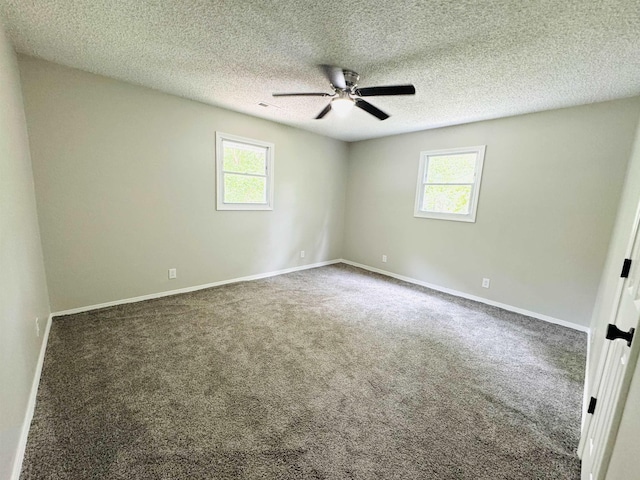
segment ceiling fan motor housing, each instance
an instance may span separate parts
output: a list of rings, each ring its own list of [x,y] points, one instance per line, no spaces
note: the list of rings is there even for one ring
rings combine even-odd
[[[344,69],[343,68],[343,73],[345,81],[346,86],[346,90],[351,90],[356,87],[359,80],[359,76],[356,72]]]

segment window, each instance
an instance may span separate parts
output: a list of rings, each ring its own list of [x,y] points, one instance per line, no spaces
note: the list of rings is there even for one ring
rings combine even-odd
[[[273,210],[273,167],[274,145],[269,143],[217,132],[216,137],[217,196],[217,210]]]
[[[475,222],[485,149],[485,145],[465,148],[421,152],[414,215],[416,217]]]

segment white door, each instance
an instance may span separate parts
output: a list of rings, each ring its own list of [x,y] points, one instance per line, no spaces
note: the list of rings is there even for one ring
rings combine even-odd
[[[582,480],[605,480],[609,461],[624,407],[630,382],[634,372],[640,343],[636,338],[640,317],[640,208],[639,204],[627,251],[627,257],[620,262],[622,272],[616,301],[612,308],[607,337],[594,340],[604,342],[596,377],[591,394],[589,413],[586,418],[578,451],[582,459]],[[640,472],[632,472],[625,480],[640,480]],[[633,333],[633,342],[629,340]]]

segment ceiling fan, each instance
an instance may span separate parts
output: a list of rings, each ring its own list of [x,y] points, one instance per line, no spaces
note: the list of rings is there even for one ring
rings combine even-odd
[[[344,115],[355,106],[360,108],[381,120],[388,119],[389,115],[360,97],[400,95],[415,95],[415,87],[409,84],[405,85],[383,86],[358,88],[359,75],[355,72],[330,65],[323,65],[322,67],[331,87],[334,90],[334,94],[312,92],[306,93],[274,93],[273,97],[302,96],[314,96],[331,97],[331,102],[314,118],[321,119],[333,109],[338,115]]]

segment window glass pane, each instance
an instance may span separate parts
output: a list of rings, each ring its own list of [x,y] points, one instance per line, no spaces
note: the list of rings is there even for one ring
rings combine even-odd
[[[239,203],[266,204],[266,194],[267,190],[265,177],[256,177],[234,174],[230,174],[224,173],[224,203]]]
[[[423,211],[440,213],[469,214],[472,185],[425,185],[422,208]]]
[[[428,183],[473,183],[476,163],[476,153],[469,153],[467,154],[444,155],[438,156],[429,156],[428,165],[425,182]]]
[[[266,148],[247,145],[233,142],[225,141],[223,144],[223,167],[224,171],[242,173],[266,175]]]

